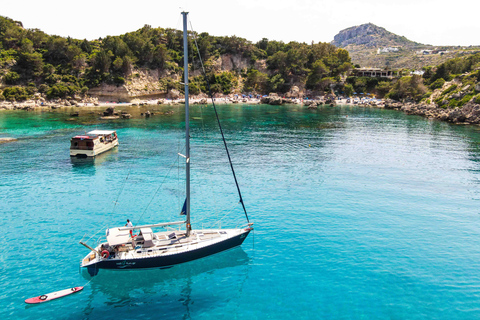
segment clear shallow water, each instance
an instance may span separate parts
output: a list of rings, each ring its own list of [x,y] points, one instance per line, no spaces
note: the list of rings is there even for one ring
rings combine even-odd
[[[250,218],[255,224],[255,230],[240,248],[169,269],[126,272],[101,271],[81,293],[40,305],[28,306],[23,302],[25,298],[88,283],[78,272],[79,261],[88,251],[77,243],[84,235],[88,238],[98,232],[90,243],[100,237],[105,226],[122,225],[128,217],[138,223],[176,220],[182,203],[183,167],[177,165],[177,152],[183,153],[183,112],[180,107],[162,108],[161,112],[173,110],[174,114],[102,123],[91,109],[80,111],[85,114],[71,122],[68,110],[42,113],[24,112],[0,112],[0,137],[15,137],[17,142],[0,145],[0,210],[4,236],[0,259],[0,315],[9,319],[117,319],[121,318],[208,319],[468,319],[480,317],[480,210],[480,132],[477,127],[454,126],[392,111],[351,107],[306,110],[300,107],[230,106],[219,108]],[[223,151],[218,146],[218,134],[209,109],[192,106],[193,226],[211,225],[220,218],[221,226],[237,226],[245,222]],[[68,155],[69,137],[94,128],[116,129],[120,137],[121,147],[92,161],[72,161]],[[139,113],[142,109],[130,108],[130,113]]]

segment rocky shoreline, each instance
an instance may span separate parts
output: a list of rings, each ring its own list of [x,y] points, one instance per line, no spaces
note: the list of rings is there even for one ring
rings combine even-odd
[[[411,103],[413,102],[404,103],[396,102],[392,100],[386,100],[384,108],[402,111],[410,115],[416,115],[447,122],[459,124],[480,124],[480,105],[472,102],[467,103],[461,108],[444,108],[438,107],[434,104]]]
[[[285,98],[271,93],[269,96],[257,97],[241,97],[229,95],[215,98],[215,103],[219,105],[240,104],[299,105],[305,106],[309,109],[315,109],[320,106],[355,105],[389,109],[401,111],[410,115],[417,115],[446,122],[461,124],[480,124],[480,105],[472,102],[467,103],[461,108],[445,108],[439,107],[434,104],[430,104],[407,102],[400,102],[391,100],[364,98],[349,98],[330,96],[321,97],[317,99]],[[58,100],[50,101],[30,100],[23,102],[0,102],[0,110],[41,110],[62,108],[69,107],[112,107],[131,106],[154,105],[169,105],[184,104],[184,99],[164,99],[134,100],[131,102],[120,103],[105,101],[99,101],[98,98],[87,98],[80,100]],[[191,99],[191,104],[206,104],[212,102],[204,96],[198,96]]]

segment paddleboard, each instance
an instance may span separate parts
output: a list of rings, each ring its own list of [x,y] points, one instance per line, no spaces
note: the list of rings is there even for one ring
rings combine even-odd
[[[66,296],[80,291],[85,287],[74,287],[72,288],[58,291],[32,298],[26,299],[25,302],[29,304],[33,304],[46,302],[52,300]]]

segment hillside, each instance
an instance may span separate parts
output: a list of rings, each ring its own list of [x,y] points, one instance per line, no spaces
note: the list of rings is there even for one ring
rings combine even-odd
[[[141,29],[118,36],[110,36],[91,41],[48,35],[38,29],[25,29],[21,22],[0,16],[0,100],[21,101],[35,97],[50,100],[59,99],[80,101],[92,96],[102,99],[128,101],[137,98],[175,97],[182,94],[183,60],[183,32],[174,29],[156,28],[146,25]],[[200,75],[200,66],[193,40],[189,40],[190,57],[195,59],[190,62],[191,76],[189,89],[191,94],[198,95],[207,92],[207,78],[213,93],[232,95],[241,93],[266,94],[271,92],[299,96],[308,90],[320,94],[331,91],[331,85],[341,84],[341,78],[348,74],[353,68],[347,51],[328,43],[301,43],[293,41],[288,43],[263,39],[256,43],[234,36],[220,37],[202,33],[196,35],[196,41],[207,72],[206,78]]]
[[[431,66],[438,65],[448,60],[461,55],[468,55],[480,51],[480,47],[473,47],[467,48],[447,46],[436,47],[434,46],[421,44],[407,39],[406,37],[397,35],[386,30],[371,23],[367,23],[359,26],[350,27],[339,32],[331,43],[336,46],[347,50],[352,58],[352,63],[364,67],[389,68],[410,69],[419,70],[426,66]]]
[[[339,32],[331,43],[338,47],[344,48],[350,45],[355,46],[361,46],[369,48],[388,47],[395,47],[399,46],[411,48],[417,46],[421,46],[421,44],[411,41],[404,37],[392,33],[381,27],[379,27],[371,23],[367,23],[359,26],[350,27]]]

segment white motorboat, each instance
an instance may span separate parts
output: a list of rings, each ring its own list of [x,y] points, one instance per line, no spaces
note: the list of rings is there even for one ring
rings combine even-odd
[[[94,157],[115,147],[119,145],[118,139],[116,131],[108,130],[94,130],[89,132],[84,135],[80,135],[74,136],[71,140],[70,152],[70,156],[75,157]]]

